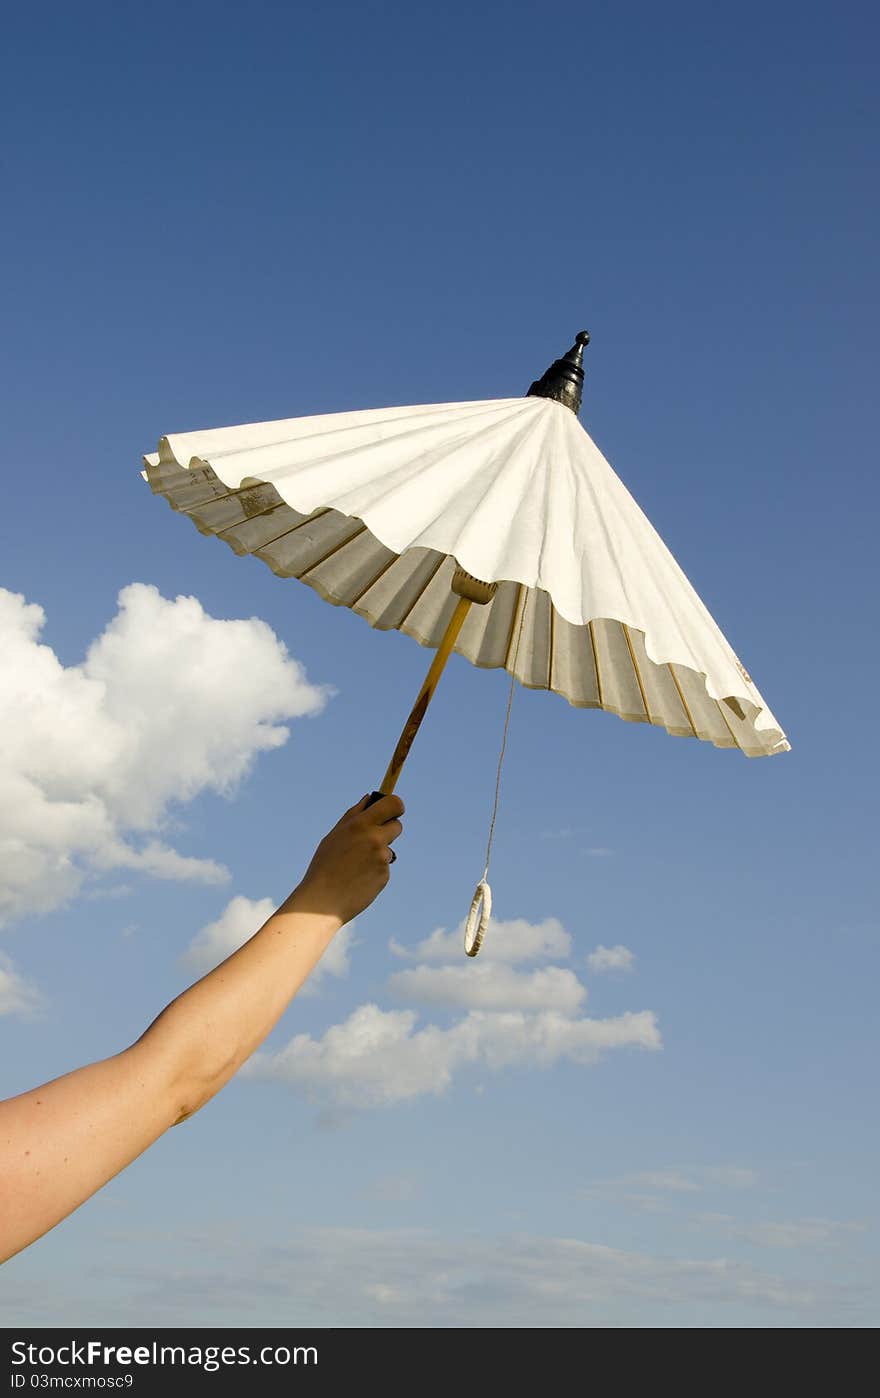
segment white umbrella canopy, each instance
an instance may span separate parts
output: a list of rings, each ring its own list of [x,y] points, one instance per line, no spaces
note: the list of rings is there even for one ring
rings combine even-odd
[[[578,420],[585,331],[524,397],[346,412],[167,435],[144,461],[148,484],[203,532],[217,536],[239,554],[255,554],[280,576],[299,578],[329,601],[352,609],[378,629],[399,629],[427,647],[454,649],[479,667],[504,668],[526,687],[553,690],[574,706],[607,710],[630,722],[645,722],[758,757],[790,750],[784,733],[752,680],[676,561]]]

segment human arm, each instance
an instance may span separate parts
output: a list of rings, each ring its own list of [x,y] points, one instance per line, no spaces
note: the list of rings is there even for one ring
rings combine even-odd
[[[390,843],[401,833],[402,800],[390,795],[366,809],[364,799],[348,810],[319,845],[302,881],[253,937],[227,959],[171,1002],[132,1045],[112,1057],[76,1070],[0,1104],[0,1262],[9,1258],[63,1219],[140,1154],[167,1129],[202,1107],[232,1076],[268,1035],[339,929],[371,903],[389,880]]]

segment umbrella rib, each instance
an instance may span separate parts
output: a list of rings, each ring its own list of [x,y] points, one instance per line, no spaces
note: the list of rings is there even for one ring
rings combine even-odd
[[[596,676],[599,706],[604,709],[604,704],[603,689],[598,654],[598,650],[595,637],[593,620],[588,621],[588,627],[593,654],[595,672]]]
[[[551,596],[549,600],[549,655],[547,681],[547,686],[548,691],[552,690],[553,663],[554,657],[555,631],[555,608]]]
[[[306,580],[308,575],[323,564],[335,554],[359,537],[366,531],[367,527],[362,521],[359,528],[341,540],[337,541],[322,555],[312,562],[302,571],[293,575],[300,580]]]
[[[329,418],[354,416],[360,413],[393,413],[397,416],[387,416],[379,426],[392,429],[391,438],[404,436],[420,430],[413,415],[416,410],[425,418],[442,420],[468,409],[476,410],[467,414],[468,418],[478,418],[486,414],[500,415],[514,404],[529,403],[528,398],[495,400],[471,400],[461,403],[418,405],[397,404],[385,409],[373,410],[355,410],[351,413],[315,415],[314,421],[318,423]],[[252,445],[248,449],[253,455],[289,445],[292,440],[299,444],[330,440],[363,430],[366,425],[346,422],[333,427],[318,426],[291,439],[287,433]],[[211,459],[219,459],[238,455],[242,449],[239,444],[211,451]],[[288,429],[290,424],[302,423],[306,418],[278,420],[279,428]],[[185,470],[190,470],[193,459],[211,465],[204,457],[192,456],[188,466],[180,466]],[[400,424],[408,424],[396,433],[392,430]],[[172,453],[174,464],[181,465],[177,456]],[[381,438],[369,444],[373,445],[390,438]],[[241,425],[246,428],[255,424]]]
[[[395,553],[390,560],[386,561],[375,575],[351,600],[348,605],[352,607],[356,606],[370,589],[378,582],[391,567],[401,559],[402,555]]]
[[[628,627],[626,623],[621,622],[622,629],[626,640],[645,711],[646,716],[649,722],[653,723],[653,719],[648,705],[645,688],[642,679],[638,663],[632,643]]]
[[[188,505],[177,504],[173,487],[159,487],[158,491],[174,511],[192,518],[196,518],[198,512],[206,506],[211,506],[228,500],[240,494],[241,486],[233,491],[224,486],[223,492],[212,495],[200,497],[195,503]],[[184,482],[179,482],[183,489],[192,488],[192,480]],[[215,479],[221,486],[225,484],[212,472]]]
[[[733,730],[730,725],[723,708],[723,701],[716,701],[716,705],[735,745],[740,748],[740,745]]]
[[[405,613],[397,624],[396,629],[401,629],[410,616],[416,605],[424,596],[426,592],[433,582],[449,555],[441,554],[437,564],[428,580],[407,608]]]
[[[675,685],[681,701],[687,718],[691,726],[694,736],[698,738],[700,736],[698,732],[681,686],[675,674],[671,663],[667,662],[667,667]]]
[[[266,548],[283,538],[326,514],[331,512],[332,507],[319,507],[318,509],[300,519],[298,523],[290,526],[271,538],[259,544],[259,548]],[[253,516],[249,517],[247,521],[239,521],[235,524],[228,526],[222,531],[218,531],[215,537],[225,540],[224,536],[239,528],[242,522],[248,522],[252,519],[258,518],[262,515],[270,513],[278,505],[273,505]],[[291,505],[286,507],[292,511]]]
[[[211,496],[207,501],[201,500],[200,504],[215,504],[238,496],[245,491],[253,490],[255,486],[266,485],[274,488],[273,483],[253,477],[253,483],[249,485],[240,484],[236,487],[230,487],[216,473],[210,461],[199,458],[192,458],[200,461],[200,466],[196,469],[209,473],[211,478],[224,488],[222,492]],[[180,467],[181,472],[187,473],[191,479],[186,483],[191,485],[193,472],[191,467]],[[188,514],[192,513],[191,507],[183,506],[180,512]],[[164,490],[165,498],[171,499]],[[259,510],[258,515],[266,512]]]
[[[520,610],[520,599],[522,594],[522,611],[523,619],[527,600],[527,588],[523,596],[524,585],[518,583],[514,605],[512,611],[511,624],[502,667],[507,671],[510,658],[510,652],[518,614]]]

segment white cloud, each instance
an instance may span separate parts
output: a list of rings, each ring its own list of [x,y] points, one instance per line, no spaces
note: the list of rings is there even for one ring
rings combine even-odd
[[[239,895],[231,898],[218,919],[200,929],[181,958],[183,964],[201,975],[211,970],[249,939],[277,909],[278,903],[270,897],[256,900]],[[339,930],[299,993],[307,993],[318,985],[322,977],[329,974],[340,978],[348,973],[354,926],[350,923]]]
[[[257,619],[219,620],[208,615],[195,597],[163,598],[155,587],[134,583],[120,592],[117,612],[79,665],[65,666],[39,638],[46,620],[43,609],[0,588],[0,643],[4,657],[0,685],[0,919],[52,909],[77,892],[88,873],[126,867],[163,877],[217,881],[228,875],[216,862],[184,856],[155,838],[173,803],[188,801],[207,789],[229,795],[250,769],[258,753],[281,746],[289,735],[284,720],[319,713],[331,691],[308,681],[303,670],[265,623]]]
[[[92,857],[93,867],[97,870],[128,868],[168,880],[191,881],[213,884],[226,882],[230,874],[224,866],[211,859],[185,856],[159,841],[150,839],[140,850],[133,849],[121,840],[111,840],[103,847],[95,851]]]
[[[424,1193],[424,1186],[421,1177],[411,1172],[379,1175],[369,1182],[361,1192],[360,1197],[385,1203],[397,1204],[412,1202]]]
[[[320,1039],[300,1033],[278,1052],[257,1054],[245,1071],[251,1076],[278,1079],[323,1099],[328,1094],[345,1106],[385,1106],[427,1094],[441,1095],[461,1068],[474,1064],[494,1072],[512,1066],[549,1067],[564,1058],[584,1065],[596,1062],[603,1051],[628,1045],[657,1050],[661,1042],[654,1014],[646,1011],[604,1020],[577,1019],[549,1010],[531,1014],[520,1011],[492,1012],[474,1011],[447,1030],[431,1024],[416,1030],[417,1016],[413,1010],[382,1011],[376,1004],[365,1004],[356,1009],[344,1023],[330,1027]]]
[[[664,1170],[639,1172],[627,1177],[628,1181],[636,1185],[651,1189],[657,1189],[679,1193],[698,1192],[702,1186],[678,1170]]]
[[[276,909],[277,904],[270,898],[255,900],[239,895],[232,898],[217,919],[200,929],[180,959],[184,965],[200,974],[205,974],[219,964],[253,935]]]
[[[19,1015],[23,1017],[29,1017],[39,1009],[42,1003],[42,997],[34,985],[29,982],[16,971],[10,959],[0,951],[0,1015]]]
[[[127,897],[133,892],[133,886],[129,884],[121,884],[117,885],[96,886],[83,892],[83,898],[88,901],[102,901]]]
[[[765,1221],[742,1226],[741,1235],[760,1247],[791,1248],[807,1246],[837,1246],[855,1234],[864,1232],[865,1225],[858,1223],[850,1223],[818,1218],[811,1218],[784,1222]]]
[[[535,923],[522,919],[492,920],[479,961],[464,958],[462,942],[463,923],[455,934],[439,928],[410,948],[390,941],[393,955],[417,964],[391,974],[388,985],[395,998],[469,1011],[450,1026],[419,1024],[412,1008],[387,1011],[372,1003],[360,1005],[344,1022],[330,1027],[321,1038],[299,1033],[280,1051],[260,1053],[245,1070],[252,1076],[277,1079],[342,1108],[389,1105],[415,1097],[442,1094],[460,1071],[468,1066],[492,1072],[515,1066],[547,1068],[562,1060],[594,1064],[605,1050],[630,1045],[656,1050],[662,1045],[654,1014],[648,1010],[607,1019],[577,1018],[588,993],[572,970],[550,965],[523,972],[514,964],[549,957],[569,957],[572,937],[555,917]]]
[[[340,978],[347,976],[350,969],[350,952],[356,944],[354,937],[354,929],[357,923],[353,922],[342,927],[336,934],[302,988],[299,994],[308,993],[317,986],[325,975],[331,975]]]
[[[724,1166],[705,1167],[699,1172],[705,1182],[705,1187],[717,1186],[721,1188],[738,1190],[751,1188],[757,1184],[759,1180],[758,1172],[752,1168],[735,1165],[722,1165]]]
[[[669,1196],[682,1196],[722,1190],[735,1191],[751,1188],[758,1182],[759,1176],[753,1168],[734,1165],[675,1167],[629,1173],[608,1179],[593,1181],[583,1192],[585,1197],[597,1199],[624,1207],[650,1211],[669,1211]],[[729,1215],[717,1213],[703,1213],[695,1216],[705,1222],[722,1222],[728,1219]]]
[[[48,1271],[32,1284],[6,1269],[0,1279],[0,1302],[9,1325],[166,1326],[185,1316],[188,1324],[214,1328],[237,1325],[290,1326],[292,1296],[300,1323],[343,1328],[424,1327],[427,1320],[433,1328],[667,1328],[671,1326],[872,1325],[876,1315],[876,1287],[859,1277],[813,1279],[781,1275],[722,1257],[673,1256],[607,1246],[575,1236],[494,1235],[484,1229],[431,1231],[425,1228],[295,1227],[246,1215],[233,1225],[228,1216],[207,1226],[170,1229],[160,1238],[162,1261],[144,1260],[158,1240],[127,1232],[113,1241],[114,1253],[102,1259],[102,1273],[112,1283],[99,1291],[75,1289]]]
[[[398,972],[389,979],[389,989],[398,998],[429,1004],[453,1006],[470,1009],[550,1009],[565,1013],[575,1013],[586,997],[586,990],[572,970],[555,967],[540,968],[528,973],[519,972],[504,964],[494,964],[490,961],[437,967],[423,965]]]
[[[832,1247],[839,1246],[865,1230],[865,1224],[858,1222],[844,1222],[821,1218],[797,1219],[779,1222],[775,1221],[742,1222],[728,1215],[707,1213],[697,1216],[697,1222],[719,1229],[734,1237],[740,1238],[758,1247],[789,1249],[804,1247]]]
[[[601,973],[609,971],[629,971],[633,969],[635,957],[632,951],[620,944],[610,947],[600,944],[587,956],[587,966],[595,973]]]
[[[583,1198],[600,1199],[604,1202],[653,1213],[668,1213],[673,1211],[673,1203],[680,1207],[689,1195],[715,1192],[747,1190],[758,1183],[758,1171],[742,1165],[695,1165],[655,1170],[641,1170],[604,1180],[595,1180],[582,1190]],[[732,1217],[726,1213],[700,1212],[692,1217],[706,1223],[732,1222]]]
[[[602,1325],[612,1318],[623,1325],[668,1324],[678,1311],[678,1323],[685,1323],[694,1306],[708,1306],[721,1323],[730,1323],[729,1307],[790,1308],[813,1313],[832,1287],[773,1275],[729,1260],[662,1256],[610,1247],[573,1237],[442,1235],[421,1229],[322,1228],[302,1231],[296,1238],[276,1239],[272,1254],[275,1278],[301,1295],[303,1284],[311,1307],[329,1323],[374,1326],[421,1326],[429,1315],[432,1326],[575,1327]],[[257,1261],[235,1250],[237,1263],[259,1289]]]
[[[549,917],[538,923],[530,923],[524,919],[501,920],[491,917],[483,946],[479,954],[479,964],[498,962],[517,963],[545,958],[566,959],[571,955],[572,938],[557,918]],[[393,939],[388,943],[392,953],[402,959],[424,962],[461,962],[465,922],[463,918],[456,931],[447,932],[442,926],[411,948],[402,945]]]

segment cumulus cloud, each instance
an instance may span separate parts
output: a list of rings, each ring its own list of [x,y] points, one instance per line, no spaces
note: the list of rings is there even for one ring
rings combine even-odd
[[[588,993],[573,971],[555,966],[538,968],[528,973],[512,969],[515,964],[538,959],[566,959],[571,953],[572,937],[557,918],[548,918],[535,924],[519,918],[506,921],[491,919],[478,962],[463,956],[464,921],[454,933],[439,928],[409,949],[391,939],[390,949],[398,958],[421,963],[392,975],[388,986],[395,998],[427,1004],[491,1010],[501,1009],[556,1010],[565,1014],[577,1013]]]
[[[463,957],[463,922],[455,933],[439,928],[409,948],[392,939],[388,946],[396,957],[414,964],[391,974],[387,987],[395,999],[468,1012],[451,1025],[419,1024],[415,1009],[384,1010],[374,1003],[362,1004],[342,1023],[331,1026],[320,1038],[299,1033],[281,1050],[257,1055],[246,1071],[252,1076],[275,1079],[341,1108],[387,1106],[420,1096],[442,1094],[466,1066],[492,1072],[514,1067],[548,1068],[562,1060],[588,1065],[596,1063],[604,1051],[627,1046],[658,1050],[662,1043],[654,1014],[646,1010],[606,1019],[579,1018],[588,992],[571,969],[552,965],[518,970],[519,962],[569,957],[573,938],[557,918],[536,922],[492,919],[479,962]]]
[[[174,804],[189,801],[205,790],[229,794],[247,774],[258,754],[281,746],[289,736],[286,720],[320,713],[331,691],[312,683],[268,626],[258,619],[222,620],[209,616],[195,597],[164,598],[155,587],[134,582],[119,593],[118,610],[79,665],[65,666],[40,637],[46,618],[42,608],[0,588],[0,643],[4,657],[0,686],[0,919],[52,909],[77,892],[88,873],[128,867],[159,877],[216,882],[228,876],[222,865],[181,854],[156,837]]]
[[[219,917],[198,932],[180,959],[185,966],[201,975],[211,970],[246,942],[267,920],[279,905],[273,898],[253,899],[239,895],[230,900]],[[353,942],[353,923],[343,927],[335,936],[299,993],[310,993],[326,975],[341,977],[348,973],[350,966],[350,953]]]
[[[180,959],[186,967],[200,974],[205,974],[219,964],[248,940],[275,911],[277,904],[270,898],[255,900],[240,895],[232,898],[217,919],[200,929]]]
[[[632,971],[635,959],[632,951],[620,944],[610,947],[600,944],[587,956],[587,966],[595,973],[601,973],[611,971]]]
[[[586,990],[572,970],[556,967],[540,968],[528,973],[519,972],[507,965],[487,963],[450,966],[420,966],[398,972],[389,979],[389,988],[396,997],[426,1004],[443,1005],[472,1009],[502,1009],[557,1010],[563,1013],[575,1013],[586,998]]]
[[[501,920],[491,917],[480,956],[480,964],[506,962],[511,964],[542,959],[567,959],[571,954],[572,938],[557,918],[549,917],[538,923],[531,923],[524,919]],[[412,947],[406,947],[393,939],[388,943],[392,953],[402,959],[423,962],[461,962],[465,923],[463,919],[456,930],[447,932],[442,926]]]
[[[39,1009],[42,1003],[42,998],[36,987],[17,972],[11,960],[0,951],[0,1015],[17,1015],[28,1018]]]
[[[383,1011],[373,1003],[358,1007],[345,1022],[331,1027],[321,1038],[299,1033],[279,1052],[257,1054],[246,1070],[250,1076],[278,1079],[324,1100],[329,1095],[343,1106],[387,1106],[426,1094],[443,1094],[460,1068],[473,1064],[494,1071],[513,1066],[549,1067],[564,1058],[583,1065],[595,1063],[604,1051],[626,1045],[658,1050],[661,1041],[654,1014],[646,1011],[600,1020],[573,1018],[555,1011],[473,1011],[449,1029],[430,1024],[417,1030],[417,1016],[413,1010]]]
[[[318,963],[301,989],[300,994],[308,994],[319,984],[324,976],[346,977],[350,968],[350,952],[355,944],[354,935],[354,922],[343,927],[337,932]]]
[[[158,840],[150,840],[139,850],[132,848],[122,840],[108,840],[106,845],[94,851],[92,858],[93,868],[98,871],[120,868],[127,868],[168,880],[191,881],[213,884],[225,882],[229,876],[228,869],[214,860],[183,855]]]

